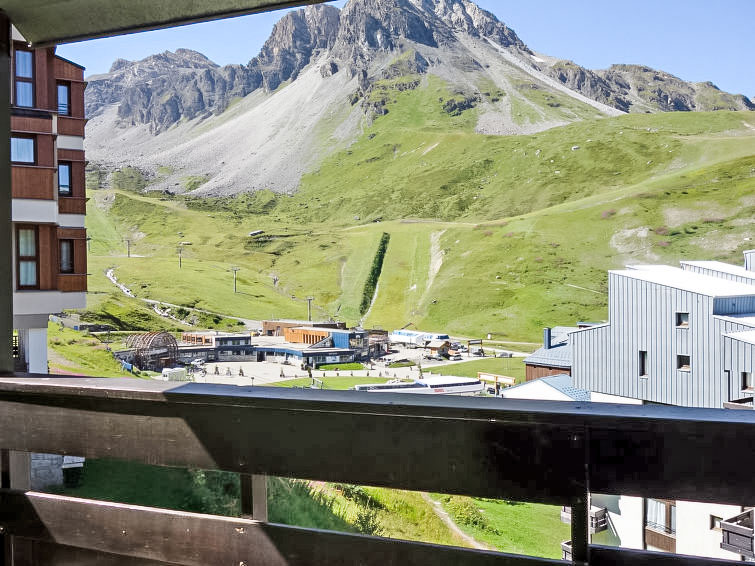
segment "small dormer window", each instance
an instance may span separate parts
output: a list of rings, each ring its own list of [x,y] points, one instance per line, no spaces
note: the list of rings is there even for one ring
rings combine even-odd
[[[687,328],[689,325],[689,312],[676,312],[676,326],[682,328]]]

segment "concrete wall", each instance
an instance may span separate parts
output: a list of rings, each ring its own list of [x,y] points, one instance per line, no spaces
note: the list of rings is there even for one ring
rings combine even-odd
[[[644,549],[644,529],[643,498],[634,497],[591,494],[591,505],[598,507],[603,507],[607,510],[609,526],[608,530],[594,535],[592,541],[594,543],[633,549]]]
[[[551,400],[556,401],[573,401],[570,397],[541,381],[533,381],[521,386],[505,389],[501,393],[502,398],[519,399]]]
[[[742,508],[738,506],[709,504],[683,501],[677,501],[677,549],[677,553],[681,554],[719,558],[733,560],[741,560],[741,555],[720,549],[722,535],[720,529],[711,529],[711,515],[716,516],[725,520],[739,514]]]

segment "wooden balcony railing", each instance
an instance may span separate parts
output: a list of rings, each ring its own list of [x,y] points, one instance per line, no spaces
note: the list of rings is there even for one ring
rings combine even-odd
[[[0,528],[8,555],[15,565],[124,564],[131,566],[187,565],[447,565],[534,566],[557,565],[559,561],[271,524],[259,521],[210,516],[13,490],[13,450],[117,458],[167,466],[182,466],[498,498],[571,506],[572,525],[571,558],[575,564],[608,565],[712,565],[730,562],[588,545],[588,492],[738,504],[755,500],[751,451],[732,450],[730,446],[755,446],[755,412],[665,407],[401,395],[188,384],[119,379],[53,378],[0,378],[0,445],[4,450],[0,490]]]

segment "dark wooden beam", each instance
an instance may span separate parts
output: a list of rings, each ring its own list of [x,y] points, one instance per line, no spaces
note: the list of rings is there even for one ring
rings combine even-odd
[[[0,493],[0,522],[10,533],[39,541],[142,560],[151,560],[186,566],[228,565],[263,566],[352,566],[427,566],[558,566],[559,561],[380,538],[284,526],[243,519],[218,517],[79,499],[29,492],[5,492]]]
[[[31,452],[50,452],[96,457],[112,457],[155,464],[226,470],[249,474],[281,476],[354,483],[420,491],[433,491],[564,504],[583,490],[582,456],[576,458],[569,427],[485,418],[459,418],[474,413],[469,407],[454,408],[455,401],[447,399],[423,407],[416,399],[399,396],[392,406],[371,393],[343,392],[334,397],[326,392],[288,392],[282,389],[256,388],[244,392],[238,388],[202,389],[207,395],[194,395],[192,385],[150,395],[150,391],[110,387],[107,379],[94,386],[76,387],[77,381],[68,379],[63,387],[49,389],[51,383],[0,383],[0,445]]]
[[[27,41],[38,47],[166,28],[214,20],[321,3],[327,0],[173,0],[168,3],[156,3],[151,0],[69,0],[60,5],[19,0],[5,0],[6,8],[11,18]]]
[[[673,554],[599,546],[592,545],[590,549],[590,566],[731,566],[740,562],[703,557],[697,557]]]
[[[750,466],[732,446],[755,445],[755,412],[654,406],[639,406],[384,394],[188,384],[182,385],[137,380],[41,379],[0,379],[0,445],[18,450],[128,459],[147,463],[355,483],[421,491],[433,491],[566,505],[583,493],[586,473],[589,492],[747,505],[755,504],[755,484],[751,482]],[[587,432],[589,437],[581,448],[573,445],[574,434]]]

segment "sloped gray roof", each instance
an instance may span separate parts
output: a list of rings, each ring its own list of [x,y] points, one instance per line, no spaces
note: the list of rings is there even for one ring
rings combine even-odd
[[[572,377],[565,374],[559,374],[557,375],[549,376],[526,382],[507,389],[505,391],[510,391],[517,388],[525,388],[538,381],[544,383],[575,401],[587,402],[591,401],[591,395],[590,391],[580,389],[574,386]]]
[[[577,388],[573,384],[573,379],[570,375],[563,374],[545,377],[541,379],[554,388],[576,401],[591,401],[591,395],[590,391]]]
[[[554,346],[549,349],[541,348],[536,351],[524,360],[525,364],[530,365],[549,366],[568,369],[572,367],[572,348],[570,343],[566,342]]]

